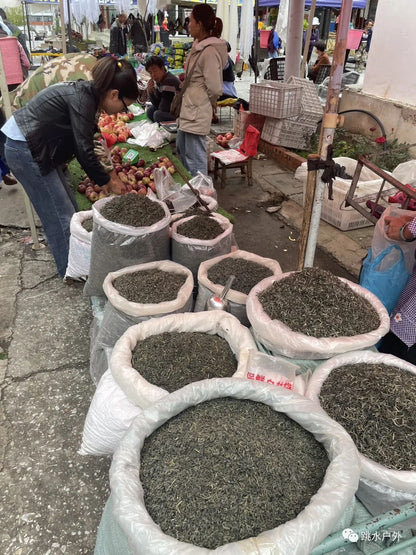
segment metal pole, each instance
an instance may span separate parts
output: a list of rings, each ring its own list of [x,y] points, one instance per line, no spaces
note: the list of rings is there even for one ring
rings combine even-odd
[[[257,77],[258,69],[257,71],[258,65],[258,15],[259,9],[258,0],[255,0],[255,14],[254,35],[254,65],[255,83],[257,83]]]
[[[289,7],[288,23],[287,36],[288,38],[286,46],[285,79],[291,76],[299,77],[300,68],[301,50],[303,31],[303,25],[304,3],[297,0],[290,0]]]
[[[6,77],[4,69],[2,54],[0,49],[0,89],[2,94],[4,110],[6,118],[9,119],[12,115],[10,99],[9,94]],[[45,247],[39,243],[34,217],[33,207],[32,206],[29,199],[20,184],[22,192],[23,190],[25,206],[30,228],[33,241],[33,250],[38,250]]]
[[[24,4],[26,15],[26,20],[28,31],[28,36],[30,51],[32,51],[32,46],[30,29],[29,18],[28,13],[27,2],[22,3],[22,7]]]
[[[69,48],[71,52],[73,48],[72,39],[71,19],[70,3],[70,0],[67,0],[68,20],[68,34]]]
[[[64,0],[59,0],[60,17],[61,23],[62,46],[62,51],[65,56],[67,52],[66,43],[65,26],[64,5]]]
[[[336,42],[331,69],[326,103],[319,145],[319,152],[321,160],[325,160],[327,156],[327,152],[328,148],[333,142],[334,135],[338,120],[338,112],[339,96],[341,88],[341,80],[343,72],[350,17],[352,8],[352,0],[344,0],[342,4],[339,24],[337,34]],[[309,234],[305,258],[305,267],[311,267],[313,266],[322,207],[322,202],[325,189],[325,185],[319,177],[323,174],[319,171]]]
[[[312,29],[312,24],[315,12],[316,0],[312,0],[308,20],[308,26],[305,38],[304,48],[300,74],[303,78],[305,75],[305,68],[307,61],[307,57],[309,49],[311,35]]]

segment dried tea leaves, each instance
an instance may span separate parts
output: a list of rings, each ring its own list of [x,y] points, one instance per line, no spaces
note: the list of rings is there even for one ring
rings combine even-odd
[[[191,382],[218,377],[230,377],[237,371],[237,361],[227,341],[219,336],[196,332],[168,332],[152,336],[137,343],[132,355],[132,365],[148,382],[172,392]]]
[[[320,403],[329,416],[341,424],[351,436],[360,452],[377,463],[394,470],[416,471],[416,376],[399,368],[384,364],[357,363],[343,366],[333,369],[321,387]]]
[[[92,217],[88,217],[81,222],[82,227],[88,232],[92,232],[93,228],[93,219]]]
[[[210,549],[214,549],[224,544],[255,536],[296,517],[321,486],[329,461],[323,446],[308,432],[285,415],[261,403],[230,398],[207,401],[187,409],[153,432],[145,441],[141,453],[140,477],[144,490],[145,505],[151,517],[165,533],[179,540]]]
[[[232,285],[232,289],[241,293],[248,294],[253,287],[262,280],[274,274],[270,269],[257,263],[241,258],[233,257],[229,257],[222,260],[209,268],[207,275],[209,280],[213,283],[225,286],[227,280],[230,275],[235,275],[235,279]]]
[[[154,269],[155,270],[146,270],[127,273],[120,276],[113,281],[113,285],[117,290],[121,296],[132,302],[137,303],[154,304],[176,300],[179,291],[186,281],[186,274],[172,273]]]
[[[257,296],[268,316],[273,320],[280,320],[292,330],[315,338],[352,336],[367,333],[378,328],[380,324],[380,320],[376,310],[368,301],[354,291],[345,283],[328,271],[315,268],[306,268],[276,282]]]
[[[214,219],[205,215],[199,215],[177,226],[177,233],[183,236],[190,238],[202,240],[210,240],[214,239],[223,233],[224,230],[217,220]]]
[[[115,196],[103,206],[100,212],[103,217],[118,224],[127,225],[135,227],[148,227],[163,219],[165,215],[165,213],[161,205],[152,201],[146,197],[139,195],[131,194],[127,194],[122,196]]]

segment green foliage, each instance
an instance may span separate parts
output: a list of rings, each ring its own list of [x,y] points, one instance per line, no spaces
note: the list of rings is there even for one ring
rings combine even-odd
[[[341,128],[336,130],[333,143],[334,149],[333,157],[348,157],[353,159],[357,159],[359,155],[363,155],[372,162],[382,169],[389,171],[393,171],[397,165],[412,158],[409,151],[410,145],[406,143],[399,143],[397,139],[387,140],[383,143],[379,144],[373,139],[368,138],[361,135],[352,133]],[[308,154],[318,152],[318,147],[319,135],[315,133],[312,137],[310,150],[296,151],[300,156],[307,158]]]
[[[23,14],[22,9],[21,7],[9,7],[5,9],[5,11],[7,15],[8,21],[12,23],[17,26],[24,26],[25,23]]]

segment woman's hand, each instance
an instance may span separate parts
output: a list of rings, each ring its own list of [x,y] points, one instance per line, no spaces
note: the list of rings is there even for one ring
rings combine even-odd
[[[109,192],[118,195],[122,195],[126,193],[126,189],[124,184],[119,178],[117,172],[116,173],[114,169],[113,171],[109,173],[110,179],[110,180],[106,185],[106,187],[108,187]]]
[[[387,236],[392,239],[400,241],[402,239],[400,235],[400,229],[406,224],[410,222],[415,218],[411,215],[404,215],[399,217],[385,217],[384,221],[385,225],[385,231]],[[405,229],[404,232],[404,236],[409,239],[412,239],[413,236],[409,230]]]

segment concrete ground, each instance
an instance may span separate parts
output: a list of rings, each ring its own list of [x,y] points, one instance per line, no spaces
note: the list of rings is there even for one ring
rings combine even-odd
[[[88,301],[82,294],[82,288],[65,286],[56,274],[54,263],[48,249],[32,250],[22,193],[18,186],[0,189],[0,539],[0,553],[5,555],[54,554],[92,554],[97,528],[109,492],[108,475],[110,459],[78,455],[84,420],[94,389],[89,373],[89,332],[91,313]],[[220,204],[234,214],[236,238],[239,247],[278,259],[284,270],[296,269],[297,239],[302,217],[301,198],[302,185],[294,179],[293,174],[279,167],[273,160],[261,159],[254,161],[255,185],[249,189],[243,179],[233,176],[225,189],[219,191]],[[342,275],[357,277],[361,261],[371,241],[373,228],[342,233],[328,224],[321,223],[316,263]],[[270,205],[280,205],[279,211],[271,214],[266,211]],[[230,129],[231,122],[221,122]],[[286,200],[279,204],[283,194]]]

